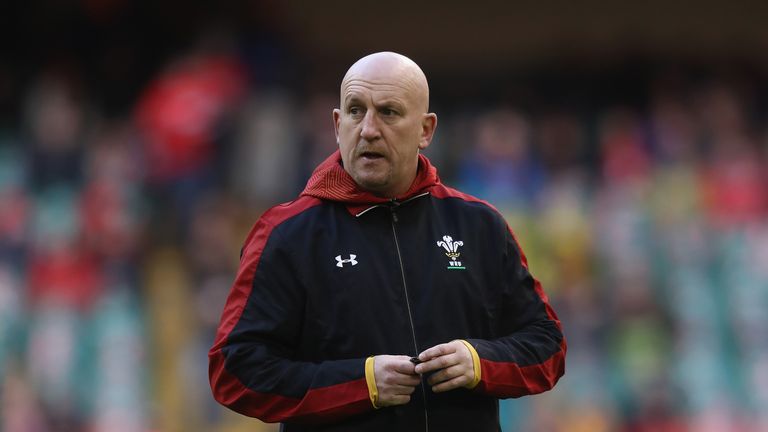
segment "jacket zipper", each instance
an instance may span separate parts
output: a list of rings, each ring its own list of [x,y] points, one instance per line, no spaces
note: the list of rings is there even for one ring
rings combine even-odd
[[[391,224],[394,241],[401,273],[403,289],[405,297],[413,344],[415,351],[414,355],[418,355],[419,351],[412,314],[406,280],[404,267],[398,240],[396,226],[398,219],[396,212],[396,208],[402,204],[393,199],[390,204]],[[425,432],[429,432],[429,427],[426,392],[424,380],[422,377],[422,386],[421,384],[424,407]],[[427,193],[410,198],[413,199],[425,195]]]

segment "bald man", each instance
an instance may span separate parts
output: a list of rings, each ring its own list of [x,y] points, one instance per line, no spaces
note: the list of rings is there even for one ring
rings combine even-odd
[[[429,111],[428,81],[419,66],[401,54],[383,52],[368,55],[352,65],[341,82],[339,107],[332,112],[339,150],[317,167],[297,200],[271,208],[256,222],[243,247],[239,271],[228,298],[210,354],[210,383],[216,400],[237,412],[269,422],[282,422],[282,431],[499,431],[498,399],[535,394],[551,389],[564,372],[566,345],[559,321],[538,281],[529,273],[526,259],[506,222],[490,204],[441,184],[435,167],[419,152],[431,144],[438,117]]]

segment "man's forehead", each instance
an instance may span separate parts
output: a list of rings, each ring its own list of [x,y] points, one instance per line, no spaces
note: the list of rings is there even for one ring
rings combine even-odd
[[[388,85],[407,86],[412,88],[416,88],[422,85],[422,80],[420,80],[417,72],[412,69],[399,64],[387,64],[370,63],[357,67],[352,66],[345,76],[342,82],[342,86],[347,83],[355,81],[359,81],[373,85]]]
[[[407,76],[381,77],[359,76],[355,74],[346,76],[341,85],[341,99],[342,103],[347,103],[351,100],[360,99],[373,99],[378,102],[391,101],[406,104],[427,104],[426,100],[428,97],[424,89]]]
[[[345,85],[341,87],[341,102],[346,105],[350,103],[359,101],[366,102],[370,101],[376,104],[383,104],[410,105],[418,103],[418,92],[414,90],[411,86],[386,83],[382,82],[371,82],[360,80],[351,80]]]
[[[354,98],[365,98],[369,97],[384,98],[407,99],[412,98],[416,92],[416,87],[406,82],[398,82],[374,81],[359,79],[351,79],[342,84],[341,95],[343,100]]]

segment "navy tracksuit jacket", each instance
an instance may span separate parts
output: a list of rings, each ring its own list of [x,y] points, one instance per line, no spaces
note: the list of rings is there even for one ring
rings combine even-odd
[[[435,168],[421,155],[416,181],[402,199],[386,200],[360,190],[341,166],[338,151],[317,168],[298,200],[269,209],[256,223],[246,240],[237,277],[226,304],[214,344],[210,351],[210,379],[215,399],[232,410],[270,422],[282,422],[285,431],[499,431],[498,399],[540,393],[553,387],[564,372],[566,345],[559,322],[537,280],[529,273],[524,255],[502,217],[491,205],[440,184]],[[365,358],[380,354],[416,355],[427,348],[456,339],[466,339],[480,355],[481,379],[476,387],[436,394],[427,386],[418,387],[407,405],[374,409],[365,379]]]

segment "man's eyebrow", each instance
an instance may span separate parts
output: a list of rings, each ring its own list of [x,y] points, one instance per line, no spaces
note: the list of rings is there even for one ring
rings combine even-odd
[[[375,104],[379,108],[393,108],[399,111],[406,111],[406,104],[396,99],[385,99]]]
[[[358,95],[354,94],[347,94],[343,99],[344,105],[348,105],[352,103],[357,103],[361,100]]]
[[[390,98],[382,100],[377,104],[380,105],[400,106],[404,106],[405,104],[404,102],[398,99],[394,98]]]

